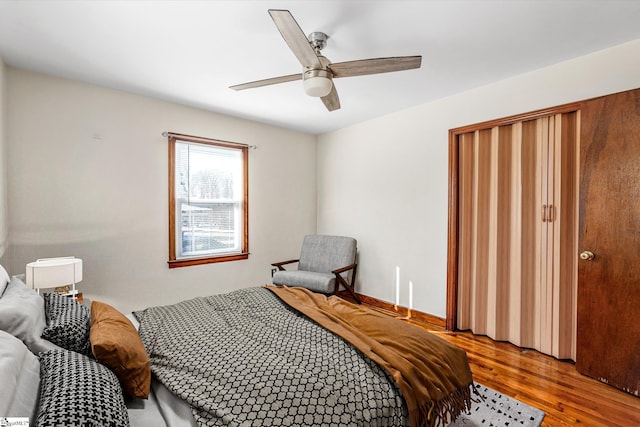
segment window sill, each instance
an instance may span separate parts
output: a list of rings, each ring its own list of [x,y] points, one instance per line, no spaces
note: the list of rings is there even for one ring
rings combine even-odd
[[[196,258],[189,258],[177,260],[171,260],[167,261],[169,268],[176,268],[189,266],[206,264],[224,262],[240,260],[248,259],[250,253],[237,253],[239,254],[234,254],[218,256],[214,257]]]

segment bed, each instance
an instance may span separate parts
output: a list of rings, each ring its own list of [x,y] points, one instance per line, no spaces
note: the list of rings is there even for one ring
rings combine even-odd
[[[18,277],[0,281],[0,383],[12,386],[0,389],[0,416],[28,417],[34,426],[81,425],[156,427],[295,425],[369,426],[446,425],[470,405],[472,380],[465,352],[424,330],[338,298],[317,294],[301,288],[273,287],[248,288],[221,295],[197,298],[167,306],[151,307],[126,316],[106,304],[94,300],[89,307],[51,293],[44,298],[25,286]]]

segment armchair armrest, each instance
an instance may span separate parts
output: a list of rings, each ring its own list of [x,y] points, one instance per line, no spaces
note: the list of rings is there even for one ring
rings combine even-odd
[[[294,259],[290,260],[273,263],[271,265],[278,268],[279,271],[283,271],[286,269],[282,266],[289,264],[294,263],[299,261],[299,259]]]
[[[349,265],[332,271],[332,274],[338,274],[338,275],[342,273],[356,268],[357,266],[358,265],[354,263],[354,264]]]

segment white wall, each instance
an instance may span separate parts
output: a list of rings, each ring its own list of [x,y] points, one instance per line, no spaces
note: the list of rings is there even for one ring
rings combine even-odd
[[[442,317],[446,315],[447,212],[448,194],[448,129],[640,87],[640,39],[622,45],[522,75],[320,136],[318,140],[318,233],[351,235],[358,239],[360,257],[357,291],[392,303],[396,302],[396,276],[399,271],[400,305],[410,307],[409,287],[412,283],[414,309]]]
[[[7,96],[6,93],[6,66],[0,56],[0,264],[8,269],[10,260],[9,253],[8,214],[7,193],[7,168],[6,119],[7,110],[6,103]]]
[[[296,132],[138,96],[7,67],[8,192],[11,251],[11,274],[23,273],[26,263],[42,257],[73,255],[84,259],[84,279],[79,286],[86,296],[113,304],[126,311],[152,305],[172,303],[189,297],[219,293],[243,287],[264,285],[270,281],[270,263],[297,256],[303,235],[316,232],[316,137]],[[168,269],[168,180],[167,139],[161,136],[163,130],[258,145],[249,155],[249,202],[250,256],[247,260],[172,269]]]

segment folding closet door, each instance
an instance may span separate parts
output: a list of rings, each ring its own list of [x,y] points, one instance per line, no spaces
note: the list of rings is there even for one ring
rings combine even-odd
[[[540,271],[540,340],[538,349],[542,352],[561,358],[575,359],[577,272],[577,257],[578,195],[578,172],[577,168],[578,144],[578,113],[574,112],[538,119],[538,144],[540,164],[540,195],[542,204],[540,208],[540,243],[542,248]]]
[[[577,274],[578,264],[579,196],[579,130],[580,124],[578,112],[555,115],[552,129],[554,130],[553,143],[550,147],[553,171],[548,174],[554,178],[547,201],[552,207],[548,208],[547,221],[551,235],[549,247],[553,250],[549,255],[552,270],[550,283],[547,287],[552,293],[549,299],[551,303],[550,315],[552,319],[549,335],[550,351],[543,351],[556,357],[576,360],[576,323],[578,278]]]
[[[533,348],[560,358],[573,358],[575,353],[575,315],[576,263],[574,254],[577,219],[576,125],[578,113],[566,113],[466,132],[458,136],[458,201],[458,328],[489,336],[494,339],[509,341],[522,347]]]

